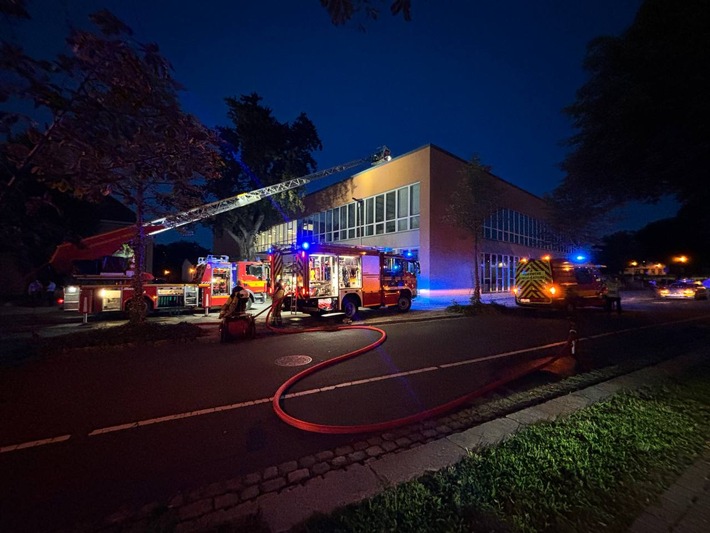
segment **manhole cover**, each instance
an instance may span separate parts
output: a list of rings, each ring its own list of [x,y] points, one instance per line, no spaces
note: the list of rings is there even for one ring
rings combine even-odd
[[[304,355],[291,355],[289,356],[284,356],[277,359],[275,363],[280,366],[293,367],[306,365],[312,362],[312,358],[308,356]]]

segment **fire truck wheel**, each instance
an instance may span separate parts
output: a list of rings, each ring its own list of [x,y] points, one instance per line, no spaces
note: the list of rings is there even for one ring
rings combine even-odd
[[[398,300],[397,307],[400,312],[406,312],[410,310],[411,306],[411,299],[409,295],[405,294],[400,294]]]
[[[355,297],[349,296],[344,299],[343,304],[343,311],[346,317],[350,319],[354,317],[357,312],[358,307],[358,303]]]

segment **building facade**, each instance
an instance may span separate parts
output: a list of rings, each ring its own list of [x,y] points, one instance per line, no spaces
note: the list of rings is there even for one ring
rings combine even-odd
[[[256,249],[264,254],[273,246],[281,247],[303,242],[328,242],[375,247],[412,255],[418,258],[421,268],[419,286],[423,295],[465,298],[471,294],[473,286],[473,239],[465,230],[445,223],[443,217],[456,191],[467,162],[433,145],[426,145],[389,161],[373,166],[335,184],[306,196],[304,200],[305,212],[298,220],[287,221],[259,234]],[[546,228],[546,205],[542,199],[504,180],[499,180],[503,207],[484,224],[484,239],[481,245],[481,283],[483,292],[508,292],[513,287],[515,267],[521,257],[538,257],[547,253],[558,254],[564,250],[550,242],[550,233]],[[225,249],[227,244],[215,240],[215,248]]]

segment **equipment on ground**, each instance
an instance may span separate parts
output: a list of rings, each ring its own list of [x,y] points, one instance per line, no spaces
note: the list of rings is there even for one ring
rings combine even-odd
[[[220,338],[220,342],[227,342],[239,339],[253,339],[256,334],[256,325],[253,315],[249,314],[243,314],[230,317],[225,317],[222,321],[219,327]]]

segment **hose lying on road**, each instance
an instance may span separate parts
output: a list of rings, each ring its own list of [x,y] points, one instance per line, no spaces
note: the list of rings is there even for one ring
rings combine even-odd
[[[479,389],[431,409],[418,412],[412,415],[377,423],[356,425],[333,425],[311,422],[291,416],[282,408],[282,398],[288,389],[303,379],[324,369],[373,350],[386,341],[386,331],[373,326],[359,325],[348,325],[333,327],[317,327],[287,330],[272,327],[269,323],[272,306],[266,317],[266,325],[272,331],[283,334],[288,334],[321,331],[336,331],[357,329],[374,331],[380,334],[380,338],[366,346],[317,364],[302,371],[291,377],[278,388],[272,400],[272,407],[277,416],[287,424],[305,431],[326,434],[349,434],[381,432],[414,423],[440,415],[528,374],[541,369],[561,358],[571,354],[571,347],[576,345],[576,331],[572,330],[560,354],[543,358],[501,379],[496,380]]]

